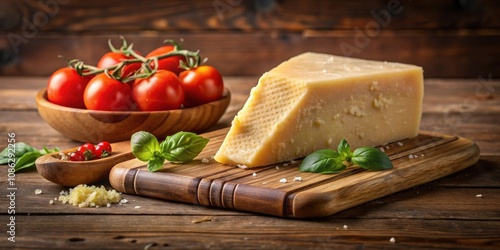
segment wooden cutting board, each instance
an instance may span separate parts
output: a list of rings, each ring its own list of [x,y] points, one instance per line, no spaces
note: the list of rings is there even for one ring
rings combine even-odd
[[[152,173],[147,171],[145,163],[135,159],[117,164],[110,173],[110,184],[117,190],[122,192],[172,201],[260,213],[284,217],[306,218],[327,216],[357,205],[452,174],[476,163],[479,158],[479,149],[475,143],[468,139],[446,135],[421,132],[418,137],[384,145],[383,149],[389,156],[394,165],[393,169],[382,171],[367,171],[357,167],[352,167],[338,174],[327,175],[299,172],[300,161],[283,163],[259,168],[245,169],[219,164],[212,159],[229,129],[223,129],[202,135],[211,139],[208,145],[196,159],[186,164],[165,164],[162,170]],[[279,181],[286,178],[286,184]]]

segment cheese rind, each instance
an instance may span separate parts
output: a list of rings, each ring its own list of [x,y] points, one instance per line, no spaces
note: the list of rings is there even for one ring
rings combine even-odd
[[[295,159],[303,157],[319,149],[336,147],[341,139],[345,138],[353,148],[363,146],[374,146],[416,136],[418,132],[421,115],[423,95],[423,72],[421,67],[404,64],[372,61],[315,53],[304,53],[288,60],[263,75],[250,93],[250,97],[234,119],[228,134],[214,158],[218,162],[226,164],[238,164],[250,167],[263,166]]]

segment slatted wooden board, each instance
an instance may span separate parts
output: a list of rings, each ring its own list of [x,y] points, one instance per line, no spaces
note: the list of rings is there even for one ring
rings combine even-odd
[[[165,164],[162,170],[152,173],[147,171],[145,163],[135,159],[117,164],[110,173],[110,183],[117,190],[126,193],[173,201],[287,217],[306,218],[327,216],[357,205],[424,183],[437,179],[461,170],[476,163],[479,157],[479,149],[475,143],[468,139],[446,135],[421,132],[418,137],[384,145],[383,149],[389,156],[394,165],[393,169],[382,171],[367,171],[357,167],[352,167],[339,174],[327,175],[299,172],[300,161],[283,163],[259,168],[245,169],[219,164],[211,158],[219,148],[228,130],[222,129],[202,135],[212,139],[199,157],[187,164]],[[279,181],[285,178],[286,184]]]

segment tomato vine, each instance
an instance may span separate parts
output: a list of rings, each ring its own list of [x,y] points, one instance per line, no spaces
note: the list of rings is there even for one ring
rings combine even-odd
[[[68,61],[69,66],[77,71],[80,76],[96,75],[104,72],[110,78],[126,83],[139,78],[147,78],[154,74],[157,70],[158,60],[170,57],[181,56],[187,60],[181,62],[179,66],[184,69],[190,69],[198,67],[202,62],[199,51],[192,51],[181,49],[179,45],[174,41],[169,39],[165,40],[164,43],[171,43],[175,49],[170,52],[147,58],[140,55],[133,50],[133,42],[129,45],[124,37],[121,37],[122,45],[120,49],[116,49],[112,44],[111,39],[107,41],[111,51],[124,54],[128,56],[132,56],[133,58],[124,60],[119,63],[109,67],[103,68],[99,68],[93,65],[85,64],[82,60],[76,59]],[[141,63],[141,69],[134,73],[133,75],[122,77],[121,70],[126,66],[134,63]],[[151,65],[157,66],[152,69]]]

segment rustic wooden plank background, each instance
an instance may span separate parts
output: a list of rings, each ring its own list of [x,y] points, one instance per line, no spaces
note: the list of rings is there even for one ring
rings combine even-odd
[[[23,76],[46,76],[65,63],[56,56],[63,55],[67,58],[78,58],[95,65],[99,58],[107,49],[107,40],[112,37],[118,45],[118,35],[124,35],[144,54],[161,44],[164,38],[184,39],[185,49],[197,50],[225,75],[260,75],[287,58],[305,51],[315,51],[370,59],[396,61],[424,66],[426,77],[448,77],[475,78],[486,75],[498,76],[500,65],[500,2],[493,0],[471,0],[415,1],[403,0],[351,1],[257,0],[227,0],[193,1],[171,0],[167,1],[69,0],[5,0],[0,3],[0,75]]]

